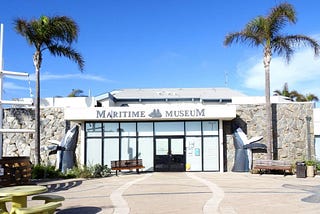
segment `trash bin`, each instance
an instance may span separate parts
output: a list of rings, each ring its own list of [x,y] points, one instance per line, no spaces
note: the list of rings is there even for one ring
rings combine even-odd
[[[306,170],[307,168],[305,162],[296,162],[296,177],[299,178],[306,178]]]

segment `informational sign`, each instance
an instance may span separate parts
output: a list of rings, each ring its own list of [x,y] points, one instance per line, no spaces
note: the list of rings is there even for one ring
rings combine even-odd
[[[188,119],[216,119],[221,118],[228,119],[232,119],[236,117],[236,105],[216,105],[212,106],[198,105],[163,105],[159,105],[154,105],[135,107],[106,107],[84,108],[65,108],[65,119],[68,120],[138,120],[153,120]]]

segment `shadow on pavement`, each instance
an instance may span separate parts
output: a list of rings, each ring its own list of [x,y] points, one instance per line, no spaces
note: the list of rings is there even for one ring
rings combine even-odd
[[[64,190],[67,190],[73,188],[82,184],[82,181],[67,181],[69,182],[57,183],[50,184],[44,185],[48,188],[48,192],[56,192]]]
[[[78,207],[74,208],[69,208],[57,211],[56,214],[95,214],[101,211],[103,209],[96,207]]]
[[[309,192],[311,195],[307,197],[301,199],[302,201],[310,203],[320,203],[320,185],[315,186],[303,185],[296,185],[284,184],[283,187],[293,189],[299,190],[307,192]]]

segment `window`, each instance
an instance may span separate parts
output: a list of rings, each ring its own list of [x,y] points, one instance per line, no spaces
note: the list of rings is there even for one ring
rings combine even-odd
[[[99,139],[87,139],[87,152],[86,165],[91,166],[97,164],[101,164],[102,160],[102,149],[101,144],[102,146],[102,140],[98,138]]]
[[[184,135],[184,123],[182,122],[156,122],[155,125],[155,135]]]
[[[106,123],[102,124],[104,125],[104,136],[111,136],[109,137],[119,136],[119,124],[117,123]]]
[[[203,135],[218,135],[218,121],[204,121],[203,124]]]
[[[86,133],[87,137],[101,137],[102,135],[102,124],[100,123],[86,123]]]
[[[186,134],[187,136],[194,135],[201,135],[201,122],[199,121],[194,121],[190,122],[186,122]]]

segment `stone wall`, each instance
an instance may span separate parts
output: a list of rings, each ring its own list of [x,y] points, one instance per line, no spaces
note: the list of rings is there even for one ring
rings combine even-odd
[[[274,156],[275,159],[291,161],[294,165],[294,162],[308,159],[308,155],[311,159],[315,159],[314,139],[313,116],[313,103],[284,103],[282,104],[272,104],[273,130]],[[266,127],[266,116],[264,104],[256,105],[250,104],[252,105],[237,105],[237,118],[226,124],[225,133],[224,139],[226,139],[226,148],[227,150],[225,158],[227,165],[224,170],[231,171],[234,163],[234,149],[232,133],[235,128],[239,126],[242,128],[247,135],[249,139],[256,136],[262,136],[265,138],[260,142],[268,145],[269,143],[265,141]],[[253,159],[267,159],[267,155],[264,153],[253,153]]]
[[[48,141],[53,140],[61,141],[69,127],[69,123],[64,120],[64,112],[63,108],[43,108],[40,112],[41,122],[40,128],[41,132],[40,137],[41,141],[41,148],[52,144]],[[34,162],[34,142],[35,142],[33,133],[3,133],[3,156],[30,156],[31,162]],[[34,116],[34,109],[21,109],[13,108],[11,109],[4,109],[4,115],[3,128],[14,129],[35,129]],[[48,151],[41,150],[41,159],[43,163],[47,163],[49,161],[50,164],[54,164],[56,157],[55,155],[48,157]]]

